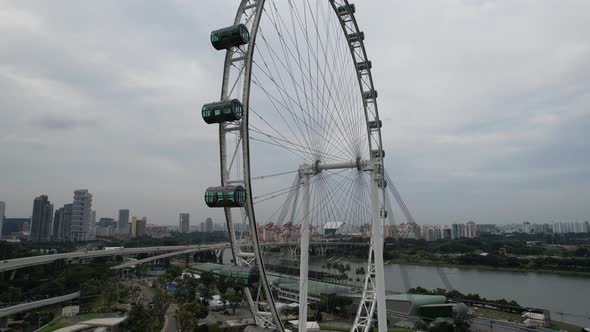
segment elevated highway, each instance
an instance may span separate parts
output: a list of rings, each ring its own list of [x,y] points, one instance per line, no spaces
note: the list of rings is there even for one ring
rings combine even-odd
[[[0,318],[10,316],[19,313],[42,307],[56,304],[69,301],[80,297],[80,292],[76,292],[67,295],[55,297],[37,301],[24,303],[0,309]]]
[[[14,270],[22,268],[40,265],[47,264],[60,260],[69,260],[101,257],[118,256],[123,256],[139,254],[144,254],[168,252],[176,252],[189,250],[198,251],[221,249],[228,247],[229,243],[219,243],[221,244],[201,245],[168,246],[133,248],[127,248],[104,250],[81,251],[65,253],[27,257],[7,260],[0,262],[0,272]]]
[[[229,248],[229,242],[222,243],[199,245],[165,246],[134,248],[127,248],[103,250],[98,250],[82,251],[20,258],[5,260],[0,262],[0,272],[15,270],[22,268],[47,264],[60,260],[64,260],[69,261],[77,259],[83,259],[101,257],[124,256],[140,254],[155,254],[166,253],[137,261],[126,263],[128,266],[140,264],[163,258],[202,251],[217,250]],[[336,245],[367,246],[369,242],[336,242],[320,241],[309,243],[313,246],[332,246]],[[261,243],[262,247],[281,247],[298,246],[300,242],[291,242],[283,243],[271,242]]]

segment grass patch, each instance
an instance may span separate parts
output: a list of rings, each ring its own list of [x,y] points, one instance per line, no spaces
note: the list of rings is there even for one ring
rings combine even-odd
[[[56,330],[61,328],[66,327],[73,325],[73,324],[68,321],[63,317],[57,317],[59,318],[55,319],[46,325],[37,332],[48,332]]]
[[[88,320],[97,318],[101,318],[105,315],[103,315],[99,313],[88,313],[84,314],[75,316],[82,320]]]
[[[581,327],[561,322],[555,321],[551,321],[550,327],[557,330],[573,332],[580,331],[581,329]]]
[[[492,309],[479,307],[476,311],[476,314],[481,317],[496,319],[505,320],[513,322],[521,322],[524,320],[520,314],[514,313],[510,313]]]

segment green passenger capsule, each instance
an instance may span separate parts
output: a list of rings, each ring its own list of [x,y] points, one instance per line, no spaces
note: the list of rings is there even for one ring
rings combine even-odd
[[[211,32],[211,42],[213,46],[216,50],[231,49],[229,48],[240,46],[248,43],[250,38],[248,28],[243,24],[236,25],[220,29]]]

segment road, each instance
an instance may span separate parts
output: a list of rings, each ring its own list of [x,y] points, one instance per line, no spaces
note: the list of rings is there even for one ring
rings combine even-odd
[[[473,332],[498,332],[529,331],[540,331],[522,324],[504,321],[487,319],[483,318],[474,318],[468,321],[471,325],[470,330]]]
[[[162,332],[173,332],[177,331],[176,326],[176,321],[175,314],[178,307],[175,303],[171,303],[173,304],[170,304],[165,315],[165,324],[161,331]]]

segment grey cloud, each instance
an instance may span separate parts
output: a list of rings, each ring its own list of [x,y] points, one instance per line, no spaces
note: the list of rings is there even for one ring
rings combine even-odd
[[[399,0],[394,1],[357,1],[358,20],[367,37],[368,53],[373,63],[384,130],[387,168],[419,221],[439,223],[472,219],[483,222],[521,221],[519,217],[542,221],[557,217],[588,218],[590,210],[575,197],[589,194],[587,129],[590,125],[589,71],[590,32],[589,2],[518,1],[450,1],[422,2]],[[0,89],[0,174],[14,175],[2,180],[0,199],[8,201],[9,215],[29,215],[32,197],[45,192],[59,205],[71,199],[72,189],[86,186],[94,194],[99,216],[111,215],[124,206],[155,221],[173,223],[179,211],[190,210],[197,219],[216,212],[205,209],[200,196],[206,186],[218,183],[217,129],[203,124],[199,113],[200,105],[219,97],[223,54],[211,49],[208,39],[209,31],[232,21],[237,1],[85,2],[67,1],[43,2],[4,1],[0,6],[13,19],[0,21]],[[263,151],[255,151],[257,165],[273,162]],[[289,162],[281,161],[272,165],[284,171]],[[31,146],[43,147],[32,154]]]
[[[31,123],[40,128],[55,131],[70,130],[83,127],[95,126],[97,123],[92,121],[86,120],[72,119],[67,116],[49,115],[43,115],[38,118],[33,119]]]

